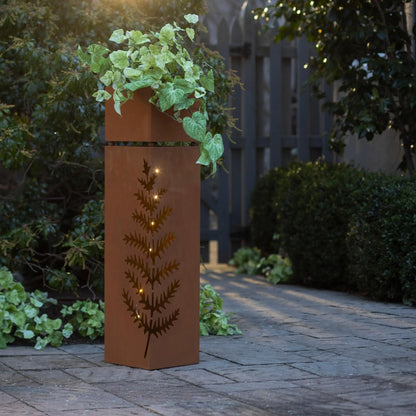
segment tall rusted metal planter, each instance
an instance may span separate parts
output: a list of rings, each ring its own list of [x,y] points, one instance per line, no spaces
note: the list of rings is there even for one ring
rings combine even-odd
[[[135,92],[134,100],[128,101],[122,108],[122,117],[115,112],[111,100],[106,105],[105,193],[105,362],[147,369],[154,369],[192,364],[199,362],[199,231],[200,171],[196,162],[200,150],[195,146],[157,146],[156,142],[191,141],[177,122],[148,103],[149,94],[145,92]]]

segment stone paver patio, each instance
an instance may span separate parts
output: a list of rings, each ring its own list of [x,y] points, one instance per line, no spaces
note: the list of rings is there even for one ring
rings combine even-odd
[[[150,371],[113,365],[103,362],[103,345],[67,345],[57,349],[49,348],[39,352],[30,347],[10,347],[0,351],[0,416],[22,415],[47,416],[214,415],[274,415],[325,416],[329,415],[362,416],[416,416],[416,309],[394,304],[375,302],[357,296],[285,285],[272,286],[260,277],[235,275],[227,265],[201,269],[202,282],[212,284],[224,299],[224,309],[235,313],[233,319],[244,333],[239,337],[201,337],[199,365]]]

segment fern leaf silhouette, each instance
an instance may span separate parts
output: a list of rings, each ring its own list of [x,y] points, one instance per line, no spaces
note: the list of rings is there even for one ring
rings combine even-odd
[[[157,188],[159,170],[152,170],[151,166],[144,158],[142,176],[137,178],[138,188],[134,196],[139,204],[131,214],[132,222],[139,228],[124,235],[123,242],[134,251],[123,259],[127,267],[124,274],[129,284],[129,290],[123,289],[122,298],[133,321],[143,333],[147,336],[144,357],[146,358],[152,337],[158,338],[172,328],[180,313],[179,308],[169,313],[169,309],[180,286],[180,280],[169,280],[180,268],[180,263],[175,259],[163,259],[176,238],[172,232],[162,232],[173,210],[170,206],[163,205],[163,198],[168,191],[164,188]]]

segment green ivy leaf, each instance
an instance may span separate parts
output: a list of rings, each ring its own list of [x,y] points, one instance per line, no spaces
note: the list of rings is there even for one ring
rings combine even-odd
[[[78,46],[77,50],[77,54],[80,60],[83,64],[87,64],[90,65],[91,63],[91,57],[89,54],[85,53],[81,47],[82,46]]]
[[[124,30],[122,29],[116,29],[118,30],[114,30],[112,34],[109,39],[109,40],[114,42],[118,44],[122,43],[128,37],[124,35]]]
[[[209,166],[210,162],[211,164],[211,159],[209,154],[207,150],[203,147],[201,145],[200,151],[201,153],[199,158],[196,163],[206,166]]]
[[[102,72],[103,67],[106,65],[107,59],[103,56],[110,50],[105,47],[101,45],[95,44],[88,46],[87,50],[91,55],[90,66],[91,64],[91,69],[94,73],[98,73]]]
[[[198,111],[193,113],[192,118],[186,116],[183,121],[183,127],[186,133],[192,138],[200,142],[203,142],[206,136],[206,129],[207,121],[205,115]]]
[[[214,77],[213,72],[214,71],[210,70],[207,75],[208,76],[203,76],[200,78],[200,82],[203,87],[207,90],[211,92],[213,92],[215,91],[214,82]]]
[[[173,82],[176,87],[179,88],[183,90],[185,94],[190,94],[194,92],[195,88],[196,87],[187,81],[185,79],[176,77]]]
[[[141,31],[135,30],[134,31],[130,31],[126,33],[127,36],[134,45],[139,45],[150,42],[150,41],[147,35],[144,35]]]
[[[120,50],[112,52],[109,56],[109,57],[114,66],[119,69],[123,69],[129,66],[129,61],[126,50],[125,51]]]
[[[195,36],[195,32],[194,29],[190,28],[186,28],[186,32],[189,38],[193,41]]]
[[[100,77],[100,81],[106,86],[110,86],[112,83],[114,79],[114,72],[109,70],[107,71],[106,71],[104,75]]]
[[[154,79],[150,77],[143,77],[142,79],[125,84],[125,87],[131,91],[136,91],[136,90],[152,86],[153,82],[154,84]]]
[[[185,20],[189,23],[194,24],[198,23],[199,19],[198,15],[194,14],[188,14],[184,16]]]
[[[27,295],[23,287],[23,286],[16,284],[14,289],[6,293],[6,300],[11,303],[15,305],[18,305],[26,300]]]
[[[24,339],[30,339],[34,338],[35,334],[32,330],[26,330],[28,329],[19,331],[22,335]],[[16,332],[18,332],[17,330]]]
[[[160,107],[162,111],[166,111],[177,103],[181,102],[184,97],[184,91],[181,89],[175,88],[175,85],[172,83],[168,83],[160,89],[159,94],[159,101]]]
[[[162,45],[171,45],[174,43],[175,33],[173,26],[171,24],[167,24],[161,28],[159,36],[159,39]]]
[[[26,305],[23,310],[27,317],[31,319],[35,317],[38,313],[38,308],[35,307],[31,305]]]
[[[15,324],[18,328],[23,328],[26,322],[26,316],[24,312],[16,310],[12,312],[14,313],[10,313],[10,318],[11,322]]]
[[[92,95],[96,100],[98,102],[102,102],[111,98],[111,94],[105,90],[99,90],[92,94]]]
[[[143,73],[141,70],[133,68],[128,67],[126,68],[125,68],[123,72],[126,78],[132,80],[143,77]]]
[[[71,323],[66,323],[62,331],[62,333],[63,337],[68,338],[70,338],[72,335],[74,331],[74,329]]]

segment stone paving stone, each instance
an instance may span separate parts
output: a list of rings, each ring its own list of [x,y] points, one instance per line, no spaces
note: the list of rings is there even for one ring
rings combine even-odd
[[[257,406],[273,415],[318,416],[338,416],[344,413],[339,413],[330,409],[321,408],[331,402],[333,407],[335,404],[340,408],[344,402],[334,397],[322,396],[321,394],[302,388],[289,388],[287,389],[278,389],[258,390],[230,393],[229,396],[233,398],[238,399],[248,404]]]
[[[20,356],[29,356],[50,355],[58,355],[63,353],[59,349],[48,346],[42,350],[37,350],[32,346],[18,346],[10,345],[5,349],[0,349],[0,358],[3,357],[13,356],[11,357]]]
[[[162,373],[158,371],[151,371],[135,368],[114,365],[110,367],[75,368],[65,370],[67,373],[87,383],[104,383],[127,382],[144,382],[148,381],[157,382],[162,382],[173,379],[170,375]]]
[[[340,350],[362,348],[369,348],[375,345],[380,345],[381,347],[384,343],[372,340],[369,340],[354,336],[342,336],[332,339],[322,340],[319,346],[319,350],[329,350],[327,351]]]
[[[31,406],[21,402],[17,401],[12,403],[1,404],[0,409],[0,416],[45,416],[45,413],[42,412],[35,409]]]
[[[93,364],[81,359],[61,352],[61,354],[48,355],[18,356],[0,357],[0,363],[17,370],[45,370],[76,367],[86,367],[93,366]]]
[[[247,416],[270,416],[274,415],[255,406],[248,405],[232,399],[223,397],[219,398],[208,394],[203,397],[199,396],[192,396],[187,400],[183,400],[170,403],[156,403],[148,408],[164,416],[196,416],[228,416],[232,415]]]
[[[77,357],[85,361],[97,366],[106,367],[112,366],[115,364],[109,363],[104,361],[104,351],[101,351],[103,352],[92,354],[76,354]]]
[[[295,337],[293,334],[289,336],[273,337],[274,336],[269,337],[265,336],[259,338],[255,338],[257,343],[263,345],[272,346],[278,350],[285,352],[289,352],[296,353],[301,356],[304,356],[303,352],[311,350],[312,349],[308,346],[297,342]]]
[[[416,374],[416,362],[414,356],[408,357],[400,358],[396,359],[392,358],[380,360],[375,360],[378,364],[382,364],[386,367],[392,370],[391,372],[402,372]]]
[[[84,355],[85,354],[90,354],[103,353],[104,351],[104,344],[72,344],[68,345],[63,345],[58,348],[58,349],[67,353],[68,353],[76,355],[80,354]]]
[[[13,397],[5,393],[0,391],[0,409],[5,404],[16,402],[17,400]]]
[[[221,375],[237,382],[275,381],[278,382],[309,378],[313,378],[316,376],[309,372],[301,370],[290,365],[280,365],[276,364],[274,365],[254,365],[241,367],[233,370],[225,369],[223,370],[219,369],[215,371]]]
[[[201,368],[209,370],[211,369],[228,367],[233,368],[239,365],[234,363],[233,363],[225,359],[200,351],[200,362],[197,364],[187,367],[190,368]]]
[[[30,381],[27,377],[25,377],[21,374],[5,366],[0,364],[0,390],[3,386],[18,385],[27,385],[31,382]]]
[[[274,380],[272,381],[267,381],[245,382],[236,382],[224,384],[205,384],[203,387],[208,390],[219,393],[226,394],[235,392],[250,391],[258,390],[277,389],[286,389],[295,387],[297,386],[293,382],[285,381]]]
[[[48,416],[155,416],[155,413],[153,411],[149,411],[143,408],[135,406],[136,407],[110,408],[89,409],[85,410],[63,411],[57,411],[52,413],[48,413]]]
[[[166,374],[179,379],[198,386],[202,386],[216,384],[223,385],[229,383],[235,384],[234,380],[230,379],[212,371],[208,371],[205,369],[187,369],[177,368],[179,369],[172,368],[174,369],[161,370],[161,373]]]
[[[343,348],[339,348],[336,350],[338,354],[344,357],[354,358],[360,360],[365,360],[375,362],[379,362],[382,360],[399,360],[402,358],[406,358],[409,360],[416,360],[416,351],[401,347],[397,346],[392,346],[385,343],[374,342],[365,347],[353,348],[347,347]]]
[[[64,385],[78,384],[79,380],[66,372],[62,370],[41,370],[43,371],[35,370],[24,370],[19,372],[24,376],[40,384],[45,385],[59,386]],[[29,383],[26,384],[29,385]]]
[[[235,339],[215,340],[214,338],[212,342],[204,344],[203,348],[204,352],[220,357],[229,361],[243,365],[260,364],[271,364],[286,363],[308,361],[306,358],[293,352],[278,351],[279,350],[253,342],[249,342],[242,339],[237,340]],[[218,344],[224,344],[224,342],[229,343],[228,348],[219,348]]]
[[[269,413],[262,411],[255,405],[248,405],[232,398],[227,396],[203,389],[197,386],[187,384],[181,388],[163,386],[157,390],[146,390],[146,396],[141,400],[140,404],[148,409],[164,416],[196,416],[238,415],[247,416],[255,415],[264,416],[269,415]],[[141,388],[135,393],[140,395]],[[138,400],[135,395],[134,400]],[[152,399],[150,402],[149,395]]]
[[[122,399],[93,386],[81,382],[76,385],[68,385],[59,387],[47,385],[43,386],[29,386],[3,387],[3,391],[24,402],[29,404],[39,411],[52,413],[64,410],[81,410],[99,408],[131,407],[131,404]]]
[[[183,395],[190,390],[196,389],[201,390],[195,386],[191,386],[187,383],[164,374],[157,372],[154,373],[159,374],[160,378],[156,378],[138,381],[120,382],[96,384],[107,392],[111,393],[129,402],[143,407],[147,407],[159,402],[162,400],[165,402],[175,400],[176,397]]]
[[[382,377],[366,376],[355,376],[351,377],[322,377],[311,379],[296,380],[292,381],[293,384],[299,387],[307,388],[311,390],[319,392],[324,395],[330,395],[334,396],[351,392],[374,391],[380,390],[383,391],[391,389],[393,385],[392,381]]]
[[[396,409],[399,415],[398,407],[412,406],[416,415],[416,397],[415,390],[411,389],[406,391],[402,391],[394,387],[387,390],[378,390],[355,392],[340,394],[338,396],[346,400],[364,405],[384,411],[388,409]]]
[[[371,363],[366,361],[339,357],[340,358],[329,361],[310,363],[295,363],[291,365],[297,368],[303,370],[321,377],[334,376],[345,377],[349,376],[370,374],[374,375],[381,374],[385,374],[389,372],[389,369],[383,365]]]

